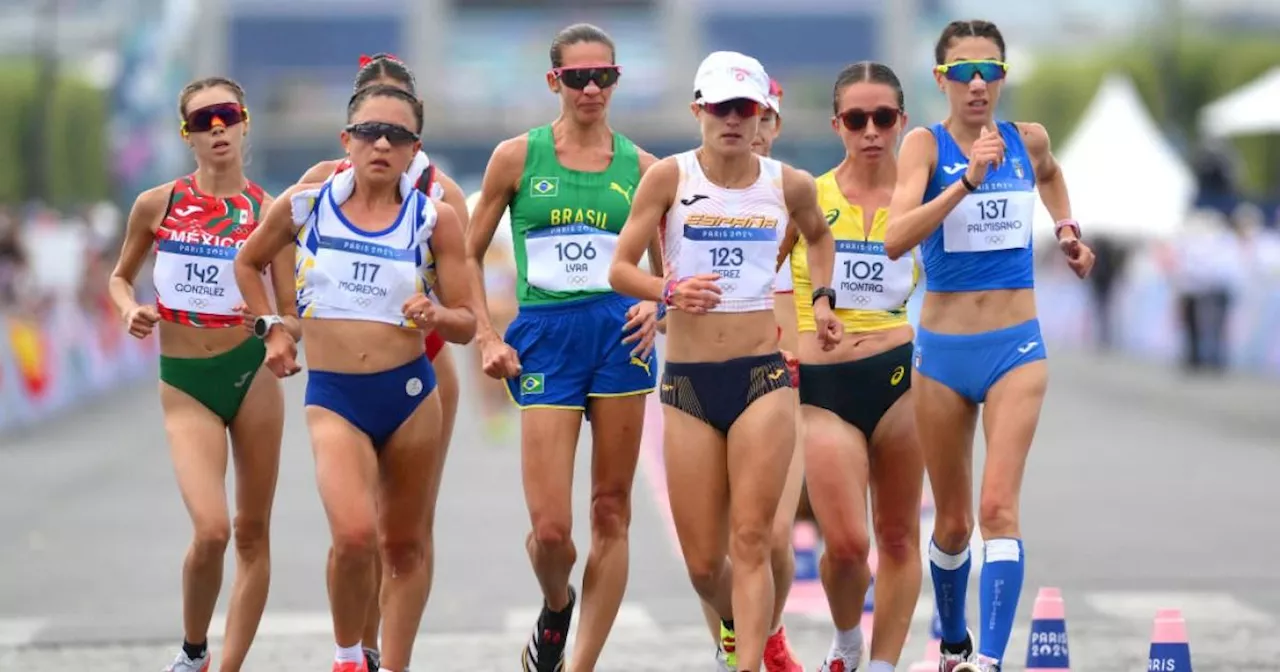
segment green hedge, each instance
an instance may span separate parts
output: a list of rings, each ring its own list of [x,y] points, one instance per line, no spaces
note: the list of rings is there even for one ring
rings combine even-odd
[[[37,82],[38,66],[30,60],[22,61],[0,61],[0,90],[5,92],[5,104],[0,106],[0,203],[14,203],[41,196],[54,206],[67,207],[108,198],[112,195],[108,148],[108,92],[93,87],[67,68],[60,69],[57,79],[51,84]],[[33,193],[38,181],[34,179],[23,154],[26,138],[40,132],[40,151],[44,152],[46,194]],[[42,124],[36,122],[38,96],[44,86],[53,86],[51,105]]]
[[[1187,35],[1180,40],[1169,64],[1165,63],[1159,45],[1153,41],[1138,42],[1083,56],[1076,53],[1040,53],[1035,74],[1020,86],[1013,104],[1017,118],[1037,120],[1044,124],[1059,146],[1069,138],[1105,75],[1111,71],[1130,75],[1155,120],[1181,133],[1193,146],[1198,137],[1198,115],[1203,107],[1246,84],[1280,64],[1280,41],[1235,36]],[[1240,137],[1235,142],[1245,166],[1243,188],[1258,195],[1275,189],[1280,183],[1280,135]],[[1172,107],[1163,102],[1169,76],[1177,78],[1180,99]]]

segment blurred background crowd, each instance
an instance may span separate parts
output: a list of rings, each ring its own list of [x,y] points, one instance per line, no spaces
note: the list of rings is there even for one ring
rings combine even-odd
[[[933,41],[943,25],[956,17],[996,21],[1008,39],[1010,74],[1001,102],[1001,117],[1044,123],[1066,171],[1075,211],[1100,260],[1089,282],[1075,282],[1052,249],[1051,223],[1039,223],[1041,319],[1052,348],[1100,348],[1209,373],[1237,369],[1280,378],[1280,40],[1280,3],[1269,0],[751,0],[196,0],[5,0],[0,7],[0,195],[0,429],[27,423],[150,372],[156,344],[128,339],[104,293],[130,205],[139,191],[186,173],[193,165],[178,134],[176,94],[191,77],[225,73],[245,85],[252,121],[249,176],[278,194],[315,162],[339,154],[337,138],[359,55],[390,51],[415,68],[428,113],[425,148],[471,194],[497,142],[555,117],[557,101],[544,87],[548,42],[556,30],[577,20],[597,23],[614,37],[624,72],[610,115],[614,126],[660,157],[684,150],[698,140],[687,110],[694,66],[709,50],[735,49],[757,56],[785,88],[784,125],[774,156],[817,174],[838,163],[843,149],[829,128],[834,73],[849,62],[871,58],[894,66],[905,84],[911,125],[931,124],[946,111],[931,74]]]

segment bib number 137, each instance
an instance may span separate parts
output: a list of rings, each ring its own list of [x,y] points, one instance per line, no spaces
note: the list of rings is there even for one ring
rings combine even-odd
[[[999,199],[993,199],[977,201],[976,205],[979,211],[979,215],[981,219],[989,221],[994,220],[1002,220],[1006,218],[1007,205],[1008,199],[1001,198]]]
[[[742,248],[738,247],[714,247],[709,250],[711,254],[712,262],[712,267],[740,267],[744,262],[744,256]]]

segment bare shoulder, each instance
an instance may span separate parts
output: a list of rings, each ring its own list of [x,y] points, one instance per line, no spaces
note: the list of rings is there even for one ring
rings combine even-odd
[[[1041,157],[1048,153],[1051,144],[1048,132],[1041,123],[1033,122],[1015,122],[1016,126],[1029,154],[1035,157]]]
[[[341,160],[335,159],[322,161],[314,165],[306,171],[299,181],[300,183],[321,182],[333,174],[341,162]]]
[[[636,148],[638,155],[639,171],[642,175],[659,162],[659,159],[653,154],[637,146]]]
[[[176,181],[170,181],[142,191],[135,200],[134,210],[141,214],[158,216],[167,206]]]
[[[815,177],[807,171],[782,163],[782,186],[786,200],[793,205],[800,204],[812,199],[816,204],[817,192]]]
[[[509,170],[513,168],[523,169],[523,165],[527,157],[529,142],[527,134],[522,134],[502,141],[494,149],[491,160],[491,166]]]

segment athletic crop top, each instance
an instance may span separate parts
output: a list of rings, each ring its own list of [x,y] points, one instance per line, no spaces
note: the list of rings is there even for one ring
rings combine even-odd
[[[836,314],[849,332],[875,331],[908,324],[906,304],[919,279],[914,251],[892,262],[885,254],[884,243],[888,217],[888,208],[880,208],[875,212],[870,234],[865,236],[863,208],[848,202],[840,189],[833,169],[816,179],[819,204],[823,210],[835,241],[836,249],[832,284],[836,294]],[[791,270],[798,298],[796,303],[799,332],[814,332],[816,328],[811,300],[812,288],[807,261],[807,241],[801,236],[791,253]]]
[[[985,180],[974,193],[968,194],[921,244],[927,291],[935,292],[958,292],[1034,288],[1032,232],[1036,196],[1033,166],[1015,123],[1000,121],[997,125],[1006,145],[1005,161],[997,168],[989,168]],[[924,201],[929,202],[964,175],[968,160],[945,127],[940,123],[930,127],[937,145],[937,167],[927,186]]]
[[[258,185],[248,182],[244,192],[229,198],[217,198],[198,191],[194,174],[175,180],[166,214],[156,232],[156,254],[153,277],[157,298],[157,310],[162,320],[203,328],[222,328],[240,325],[244,319],[234,309],[242,300],[234,274],[234,258],[258,224],[265,193]]]
[[[417,326],[402,315],[402,305],[414,294],[427,292],[435,284],[434,259],[429,241],[436,222],[436,210],[431,200],[415,188],[414,182],[407,174],[401,177],[400,187],[403,203],[396,220],[382,230],[370,232],[359,229],[348,220],[339,207],[352,194],[355,184],[354,171],[343,171],[331,176],[320,189],[298,192],[292,198],[293,218],[299,228],[295,238],[298,252],[295,271],[300,315],[304,318],[359,320],[380,322],[411,328]]]
[[[770,158],[758,157],[760,172],[756,183],[742,189],[728,189],[713,184],[704,174],[693,150],[676,156],[680,177],[675,200],[663,220],[663,259],[674,261],[676,278],[684,278],[699,274],[716,273],[720,275],[721,301],[711,312],[738,313],[772,309],[778,250],[789,218],[782,185],[782,163]]]

